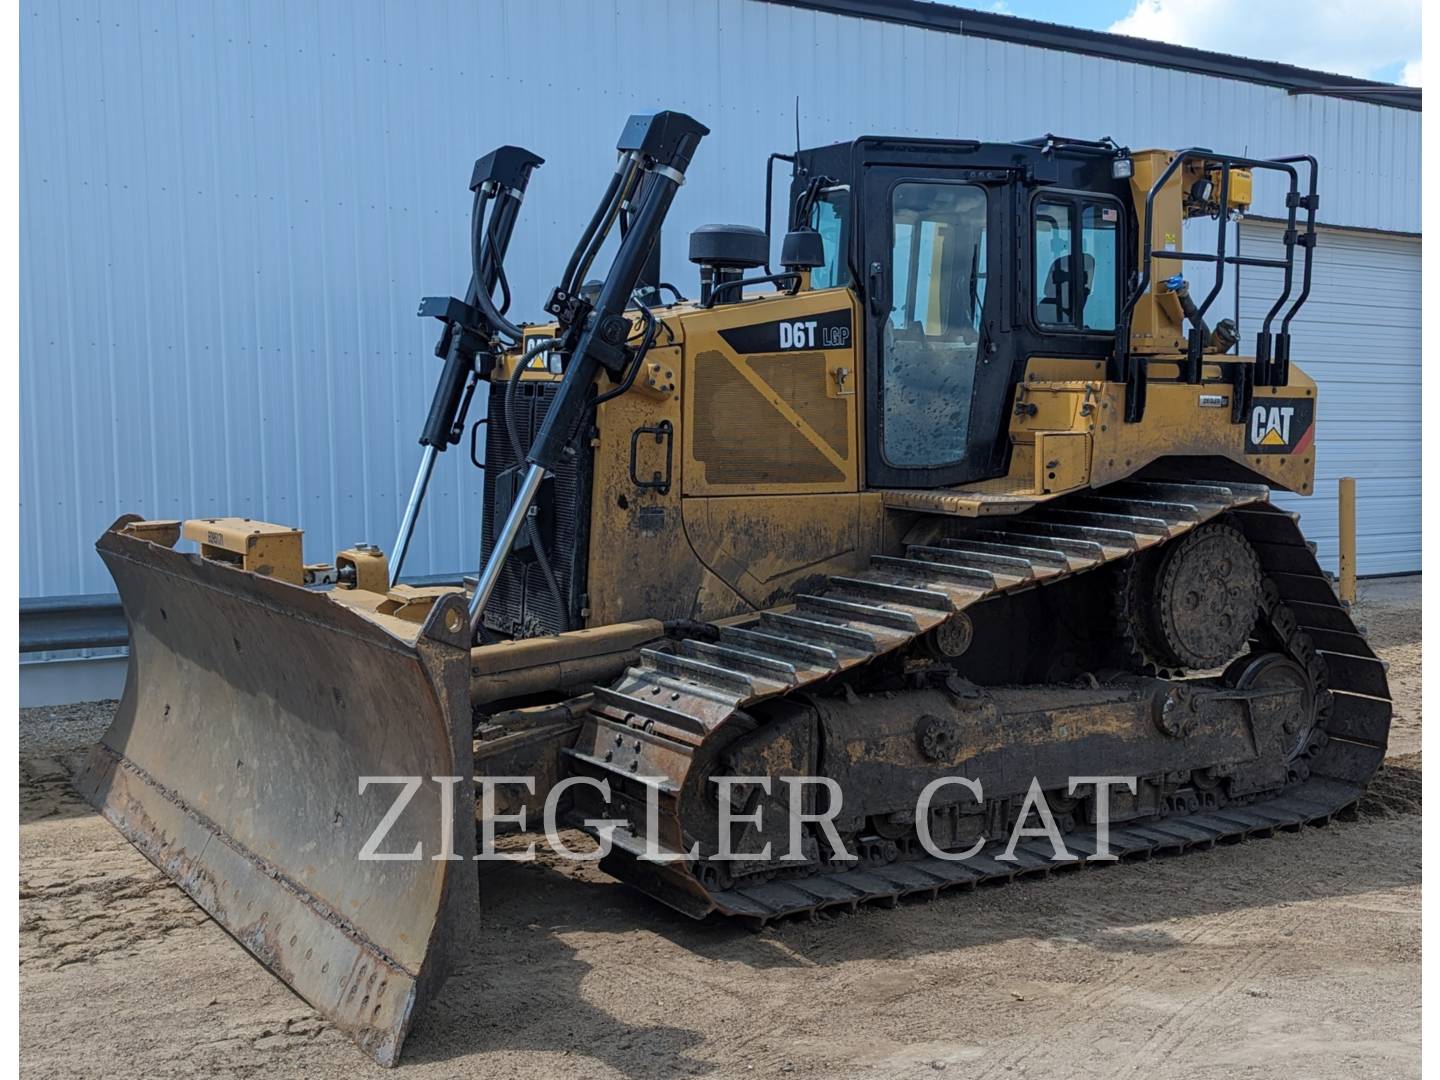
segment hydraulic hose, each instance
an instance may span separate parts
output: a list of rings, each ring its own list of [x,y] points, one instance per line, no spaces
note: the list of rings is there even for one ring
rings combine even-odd
[[[502,299],[498,309],[501,315],[507,314],[512,302],[512,298],[508,278],[498,254],[494,240],[493,235],[487,234],[487,245],[496,269],[496,279],[501,292]]]
[[[608,201],[592,220],[592,228],[587,231],[588,235],[582,251],[578,251],[579,259],[571,257],[574,264],[573,277],[567,279],[567,290],[572,294],[577,293],[583,285],[583,280],[626,202],[633,195],[643,172],[632,159],[623,169],[615,174],[612,188],[607,190]]]
[[[565,334],[567,360],[564,375],[525,456],[526,467],[519,479],[514,500],[495,535],[494,546],[482,568],[468,607],[472,631],[479,626],[511,550],[522,529],[547,471],[553,471],[571,448],[570,443],[590,407],[599,370],[609,368],[625,334],[620,322],[657,240],[661,226],[698,145],[709,129],[683,113],[666,110],[631,117],[617,144],[624,176],[613,183],[616,196],[631,186],[625,177],[641,171],[640,161],[647,163],[629,231],[619,244],[610,267],[583,325],[568,325]]]
[[[471,253],[472,257],[472,276],[469,295],[474,305],[478,307],[496,332],[513,344],[519,344],[523,338],[523,331],[507,319],[496,307],[493,300],[484,284],[481,248],[486,236],[483,218],[483,188],[476,191],[472,209]],[[492,252],[495,247],[490,243]]]
[[[606,190],[590,221],[581,235],[567,265],[561,281],[561,289],[569,293],[574,293],[573,281],[582,258],[596,232],[614,204],[622,181],[630,172],[632,161],[628,156],[625,160],[619,163],[609,179]]]

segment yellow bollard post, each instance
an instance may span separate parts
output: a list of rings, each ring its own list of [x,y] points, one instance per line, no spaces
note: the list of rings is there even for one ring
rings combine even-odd
[[[1339,480],[1339,598],[1347,604],[1356,601],[1356,549],[1355,480],[1351,477],[1344,477]]]

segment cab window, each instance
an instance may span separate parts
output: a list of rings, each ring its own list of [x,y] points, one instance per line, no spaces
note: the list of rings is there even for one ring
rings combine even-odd
[[[890,310],[884,326],[881,435],[883,455],[889,464],[904,467],[932,467],[960,462],[965,456],[985,293],[987,199],[984,189],[968,183],[901,182],[891,192]]]
[[[1101,333],[1115,330],[1119,271],[1119,208],[1109,201],[1077,196],[1047,196],[1034,203],[1034,320],[1044,329]]]
[[[850,192],[841,186],[820,191],[811,210],[810,225],[822,237],[825,265],[812,269],[811,288],[823,289],[847,285],[851,282],[848,261],[845,256],[845,241],[848,236],[847,220],[849,216]]]
[[[1089,204],[1082,207],[1081,228],[1081,249],[1084,259],[1093,269],[1087,288],[1082,314],[1082,324],[1086,329],[1113,331],[1116,325],[1118,267],[1117,237],[1119,213],[1117,207]]]

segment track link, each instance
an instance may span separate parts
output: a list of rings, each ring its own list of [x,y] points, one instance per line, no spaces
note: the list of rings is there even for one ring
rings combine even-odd
[[[870,570],[852,577],[831,577],[826,588],[736,626],[720,628],[718,642],[683,641],[666,650],[650,650],[613,687],[599,690],[590,721],[570,756],[576,771],[607,779],[615,789],[639,795],[639,785],[659,786],[661,834],[680,838],[679,800],[691,759],[724,725],[753,723],[744,710],[767,700],[823,681],[904,646],[977,602],[1087,572],[1175,538],[1223,514],[1230,514],[1256,552],[1266,581],[1263,617],[1275,645],[1308,669],[1319,693],[1318,738],[1284,790],[1266,798],[1111,829],[1110,854],[1133,860],[1322,823],[1355,803],[1384,756],[1391,711],[1386,672],[1341,605],[1298,528],[1297,516],[1270,506],[1268,489],[1260,485],[1126,482],[1040,507],[928,545],[912,545],[903,556],[874,556]],[[792,915],[1048,874],[1097,862],[1094,834],[1073,831],[1064,838],[1076,861],[1056,863],[1046,842],[1016,845],[1014,862],[997,860],[1005,845],[998,841],[963,863],[930,857],[716,889],[704,888],[683,861],[661,864],[637,860],[645,845],[636,831],[614,830],[618,874],[696,917],[713,910],[759,922]]]

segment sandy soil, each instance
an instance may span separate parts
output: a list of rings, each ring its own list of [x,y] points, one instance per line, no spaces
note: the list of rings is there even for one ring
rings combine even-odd
[[[483,872],[480,947],[407,1042],[404,1075],[430,1077],[850,1076],[925,1077],[949,1070],[968,1077],[1386,1077],[1418,1075],[1420,1043],[1420,589],[1415,578],[1362,584],[1361,616],[1389,669],[1397,707],[1390,762],[1354,820],[1218,850],[773,928],[756,935],[720,922],[693,924],[592,870],[542,864],[491,864]],[[334,1078],[382,1074],[72,795],[68,773],[106,723],[112,703],[21,713],[21,1063],[31,1077],[300,1076]]]

